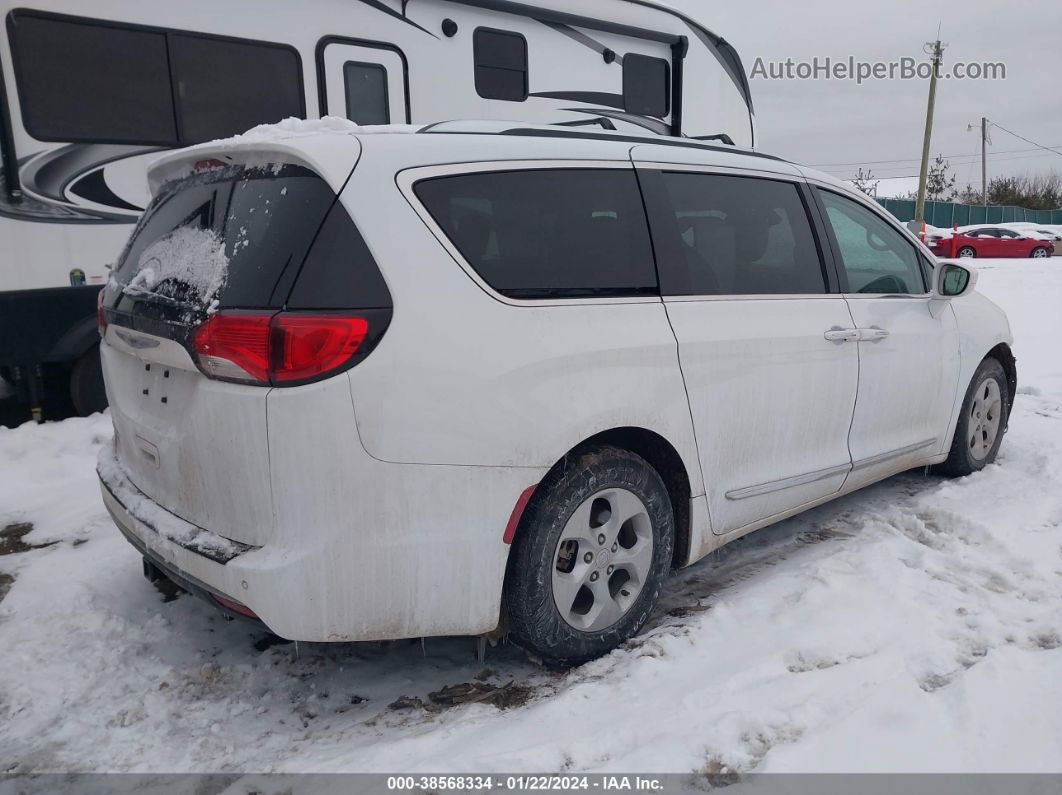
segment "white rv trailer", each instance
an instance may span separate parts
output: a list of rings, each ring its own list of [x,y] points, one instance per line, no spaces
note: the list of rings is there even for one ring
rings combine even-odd
[[[362,124],[433,122],[456,118],[504,119],[657,131],[661,135],[709,137],[752,147],[754,123],[748,84],[738,54],[725,40],[680,13],[644,0],[549,0],[534,5],[506,0],[186,0],[180,3],[147,3],[130,0],[0,0],[6,28],[0,50],[0,376],[13,383],[38,416],[44,382],[70,390],[75,407],[84,414],[106,404],[98,364],[95,297],[147,199],[146,166],[161,151],[239,133],[257,124],[289,117],[343,116]]]

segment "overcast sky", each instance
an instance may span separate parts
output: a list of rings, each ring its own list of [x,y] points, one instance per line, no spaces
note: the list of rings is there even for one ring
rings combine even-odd
[[[999,61],[1006,64],[1006,80],[939,81],[931,153],[949,155],[960,184],[980,182],[980,118],[984,116],[1037,143],[1062,149],[1062,2],[1058,0],[991,2],[984,0],[805,0],[796,3],[782,0],[666,0],[735,45],[749,74],[758,56],[767,61],[823,59],[894,60],[907,56],[923,58],[923,44],[936,38],[938,22],[944,44],[944,67],[961,62]],[[928,80],[869,81],[858,86],[853,80],[750,80],[757,121],[758,147],[846,178],[864,163],[879,178],[917,174],[923,136]],[[1062,155],[1045,152],[996,128],[989,149],[988,174],[1062,172]],[[977,131],[967,132],[968,123],[977,126]],[[870,161],[904,160],[874,164]]]

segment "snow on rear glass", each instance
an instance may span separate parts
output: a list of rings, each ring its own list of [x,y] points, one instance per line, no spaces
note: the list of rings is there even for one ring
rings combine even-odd
[[[161,283],[174,282],[186,285],[189,294],[201,303],[212,302],[207,308],[214,306],[213,298],[227,280],[229,261],[222,238],[213,230],[187,226],[178,228],[153,243],[140,255],[135,274],[122,290],[128,295],[137,296],[159,295],[154,291]]]
[[[270,308],[283,302],[285,272],[298,267],[336,195],[319,176],[299,166],[270,166],[266,168],[221,169],[165,185],[130,243],[116,279],[130,300],[150,301],[182,307],[182,323],[220,308]]]

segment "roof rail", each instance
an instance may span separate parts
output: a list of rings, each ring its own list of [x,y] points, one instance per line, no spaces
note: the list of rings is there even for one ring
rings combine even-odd
[[[690,137],[658,136],[651,134],[641,136],[615,132],[568,129],[557,129],[556,126],[548,127],[523,126],[497,131],[501,135],[537,137],[580,138],[653,145],[684,147],[742,155],[782,162],[790,162],[783,158],[768,154],[738,147],[705,143]]]
[[[554,122],[554,126],[574,127],[599,126],[606,130],[615,131],[616,127],[612,120],[603,116],[562,122]]]
[[[733,140],[727,133],[718,133],[712,135],[694,136],[690,136],[690,140],[705,141],[718,140],[723,143],[732,146],[736,146]]]

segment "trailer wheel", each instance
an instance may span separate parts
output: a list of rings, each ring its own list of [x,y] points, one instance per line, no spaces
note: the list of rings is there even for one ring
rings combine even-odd
[[[98,344],[81,356],[75,363],[72,369],[70,379],[70,393],[76,412],[81,416],[103,411],[108,406]]]

